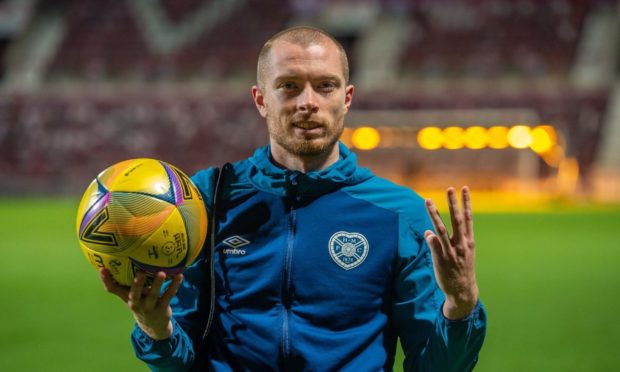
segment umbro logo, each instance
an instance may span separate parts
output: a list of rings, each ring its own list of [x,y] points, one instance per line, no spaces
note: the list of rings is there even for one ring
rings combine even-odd
[[[246,255],[246,249],[239,249],[251,243],[249,241],[238,235],[234,235],[223,240],[222,243],[226,245],[231,248],[226,248],[222,250],[222,253],[229,255]]]
[[[251,242],[247,240],[240,236],[236,235],[234,235],[223,240],[222,244],[223,243],[228,246],[232,248],[239,248],[246,245],[250,243]]]

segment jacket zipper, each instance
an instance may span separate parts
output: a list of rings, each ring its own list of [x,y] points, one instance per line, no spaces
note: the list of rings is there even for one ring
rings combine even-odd
[[[283,277],[282,300],[284,309],[282,320],[282,350],[283,360],[285,364],[290,356],[289,320],[292,297],[291,291],[292,279],[292,258],[295,234],[295,227],[296,213],[292,202],[289,207],[288,222],[288,229],[289,227],[287,246],[285,257]]]

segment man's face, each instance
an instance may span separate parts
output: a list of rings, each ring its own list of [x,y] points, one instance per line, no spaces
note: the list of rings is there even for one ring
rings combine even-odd
[[[267,67],[263,75],[263,87],[253,87],[253,94],[255,102],[262,116],[266,119],[272,147],[279,147],[289,154],[300,157],[317,156],[333,150],[344,128],[344,117],[350,105],[354,86],[345,86],[341,62],[337,47],[331,42],[326,40],[319,44],[315,44],[305,47],[284,41],[275,41],[267,58]]]

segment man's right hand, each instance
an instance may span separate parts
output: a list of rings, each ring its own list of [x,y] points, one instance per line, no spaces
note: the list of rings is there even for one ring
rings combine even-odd
[[[172,334],[173,328],[171,320],[172,312],[170,305],[170,301],[175,295],[183,279],[182,274],[176,275],[169,286],[160,297],[160,290],[166,276],[164,272],[160,272],[156,273],[151,286],[145,286],[146,275],[142,272],[137,272],[131,287],[122,286],[115,282],[107,269],[101,268],[99,271],[100,277],[107,292],[114,294],[127,304],[133,315],[138,325],[147,335],[156,340],[161,340],[169,338]]]

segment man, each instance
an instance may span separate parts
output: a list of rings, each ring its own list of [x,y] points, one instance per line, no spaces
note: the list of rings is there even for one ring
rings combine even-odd
[[[432,201],[423,201],[416,193],[377,177],[356,165],[355,155],[338,142],[355,88],[348,83],[348,65],[343,48],[330,36],[319,30],[301,27],[282,31],[265,44],[258,59],[257,85],[252,88],[254,103],[267,123],[270,139],[269,147],[258,149],[252,158],[224,167],[218,181],[215,169],[202,170],[193,177],[215,222],[212,227],[214,282],[209,280],[210,251],[206,247],[196,263],[164,286],[164,273],[158,273],[150,288],[144,286],[145,276],[139,273],[130,289],[115,285],[106,269],[100,271],[105,288],[125,300],[137,321],[131,338],[138,357],[155,370],[211,369],[216,370],[320,370],[374,371],[392,369],[397,337],[405,349],[405,370],[464,371],[474,368],[486,331],[486,315],[479,301],[474,268],[473,222],[468,188],[462,188],[462,212],[452,187],[448,192],[453,233],[450,237]],[[214,316],[209,331],[209,285],[214,284]]]

